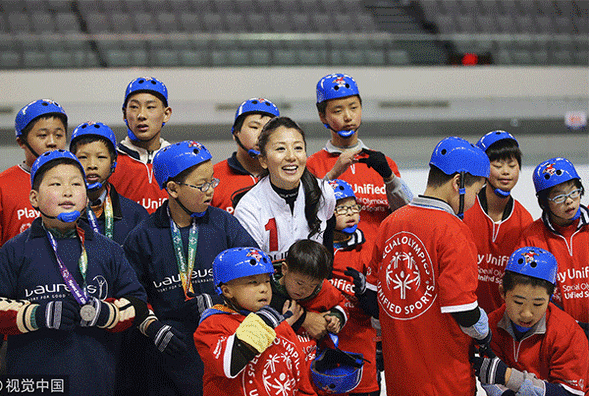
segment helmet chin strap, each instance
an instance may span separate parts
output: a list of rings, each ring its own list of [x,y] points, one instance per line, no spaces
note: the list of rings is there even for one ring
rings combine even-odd
[[[71,212],[67,212],[61,213],[56,216],[52,216],[48,215],[40,210],[39,208],[34,208],[37,210],[44,216],[51,219],[56,219],[63,222],[68,223],[72,223],[76,221],[80,216],[81,214],[80,212],[76,210]]]
[[[556,215],[555,213],[548,208],[549,213],[554,216],[561,219],[569,221],[574,221],[580,218],[581,214],[581,209],[580,206],[574,216],[570,219],[567,219],[561,216]]]
[[[100,181],[93,183],[86,183],[86,188],[88,192],[93,192],[101,189],[106,182],[114,172],[114,170],[116,167],[116,161],[114,161],[111,166],[110,172],[108,176],[102,181]]]
[[[179,205],[186,213],[190,215],[191,218],[201,218],[206,212],[206,210],[202,212],[193,212],[189,210],[182,204],[180,200],[176,198],[176,201]]]
[[[26,139],[22,139],[21,137],[21,140],[33,155],[37,158],[39,157],[39,155],[30,145]]]
[[[531,329],[531,327],[528,327],[520,326],[512,322],[513,325],[516,330],[522,333],[524,333]]]
[[[494,187],[487,179],[487,183],[493,188],[493,193],[494,191],[495,195],[501,198],[505,198],[509,197],[511,193],[510,191],[506,191],[499,188]]]
[[[358,224],[356,224],[350,227],[347,227],[339,231],[341,231],[341,232],[349,235],[354,234],[358,226]]]
[[[348,138],[355,134],[359,128],[359,127],[355,130],[343,130],[337,131],[332,128],[329,124],[324,124],[324,125],[327,129],[336,133],[341,137],[344,138]]]
[[[260,152],[259,151],[252,148],[251,149],[247,149],[242,143],[237,135],[233,135],[235,136],[235,140],[240,147],[245,151],[246,151],[251,158],[257,158],[260,154]]]
[[[459,193],[459,209],[457,215],[460,219],[463,219],[464,215],[464,203],[465,189],[464,185],[465,173],[464,171],[460,172]]]

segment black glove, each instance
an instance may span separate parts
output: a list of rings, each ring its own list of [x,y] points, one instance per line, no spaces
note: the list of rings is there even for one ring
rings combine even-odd
[[[378,151],[370,150],[365,148],[362,149],[362,153],[368,154],[368,157],[359,159],[358,162],[366,163],[367,166],[373,168],[377,172],[378,172],[383,179],[387,179],[392,175],[392,171],[388,163],[384,154]]]
[[[80,323],[81,327],[91,327],[95,326],[100,327],[105,327],[111,316],[111,312],[114,308],[111,303],[106,302],[91,296],[88,301],[87,305],[91,306],[94,310],[94,316],[90,318],[81,318]],[[85,309],[83,305],[80,309],[80,314],[82,314]]]
[[[344,274],[353,278],[354,287],[355,287],[354,291],[356,296],[363,295],[366,290],[366,279],[365,275],[354,268],[350,267],[346,267],[347,269]]]
[[[382,346],[382,341],[377,341],[376,344],[376,362],[377,370],[380,371],[384,371],[384,364]]]
[[[35,312],[35,320],[38,328],[45,328],[63,330],[73,330],[80,321],[80,313],[79,315],[80,306],[72,297],[64,300],[54,300],[41,302]]]
[[[292,311],[287,311],[284,316],[273,308],[268,305],[263,307],[255,313],[270,327],[275,328],[284,320],[293,315]]]
[[[479,378],[481,383],[490,385],[497,384],[505,385],[505,377],[508,366],[496,356],[492,358],[474,356],[471,360],[475,373]]]
[[[187,295],[192,298],[190,298],[184,302],[184,306],[182,311],[187,313],[193,317],[194,317],[197,322],[199,321],[202,314],[206,309],[210,308],[214,305],[212,297],[208,294],[204,293],[197,295],[188,291]]]
[[[159,351],[163,353],[166,353],[172,356],[181,356],[186,352],[187,347],[184,341],[184,335],[172,327],[163,323],[158,320],[151,322],[145,331],[147,336],[154,341],[154,343]]]

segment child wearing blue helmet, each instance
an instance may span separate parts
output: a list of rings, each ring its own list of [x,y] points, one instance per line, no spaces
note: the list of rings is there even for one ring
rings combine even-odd
[[[63,108],[55,101],[48,99],[41,99],[32,102],[20,109],[16,116],[15,121],[16,140],[19,146],[24,150],[25,158],[24,162],[14,166],[0,173],[0,246],[10,239],[28,228],[39,213],[32,208],[29,201],[30,183],[30,169],[37,157],[45,152],[57,149],[65,149],[67,137],[67,116]]]
[[[31,180],[30,203],[41,214],[28,229],[2,246],[0,252],[0,333],[8,335],[7,374],[21,377],[51,375],[69,378],[64,393],[75,394],[112,395],[114,391],[117,340],[116,333],[140,324],[148,315],[145,292],[119,245],[94,230],[78,218],[86,206],[87,200],[83,166],[70,151],[56,150],[41,154],[31,167]]]
[[[315,395],[310,382],[310,373],[305,362],[305,352],[301,347],[291,326],[300,316],[302,312],[300,307],[295,301],[287,301],[282,308],[282,314],[269,305],[272,298],[271,275],[275,272],[270,258],[262,251],[256,248],[245,247],[228,249],[219,254],[213,262],[213,277],[217,292],[223,296],[224,304],[218,304],[204,312],[194,336],[195,345],[205,364],[204,383],[204,394],[209,395],[258,395],[262,396],[281,395],[287,396],[302,395]]]
[[[462,214],[472,206],[489,173],[489,159],[481,149],[458,137],[448,137],[439,142],[432,153],[427,185],[424,194],[414,198],[410,204],[393,212],[380,226],[373,250],[372,258],[367,272],[365,288],[356,286],[355,292],[360,301],[369,300],[361,305],[380,320],[384,366],[387,392],[397,395],[474,395],[476,390],[475,380],[469,360],[473,339],[476,343],[487,344],[490,338],[486,313],[478,306],[476,293],[477,283],[477,253],[471,231],[461,220]],[[354,282],[363,287],[364,279],[360,277]]]
[[[557,261],[551,253],[541,248],[528,246],[517,249],[511,256],[506,266],[500,292],[505,302],[503,306],[489,314],[489,325],[493,335],[490,345],[491,351],[473,358],[473,366],[487,394],[493,396],[508,395],[534,396],[539,395],[553,396],[560,395],[586,395],[589,390],[587,375],[589,367],[589,345],[583,331],[571,316],[550,302],[557,281]]]
[[[271,118],[281,116],[278,108],[269,100],[262,98],[250,98],[242,103],[236,111],[233,125],[231,129],[233,139],[236,143],[237,149],[231,157],[214,165],[214,173],[221,181],[213,196],[212,206],[218,207],[233,214],[234,209],[232,197],[235,192],[252,186],[256,183],[258,175],[262,173],[263,169],[258,159],[259,151],[257,147],[257,139],[262,129]]]
[[[223,210],[210,206],[214,191],[219,182],[213,175],[212,156],[205,146],[195,141],[183,141],[163,148],[155,155],[153,166],[155,179],[168,198],[159,208],[129,234],[124,244],[125,251],[148,295],[148,301],[153,309],[153,319],[158,318],[165,327],[157,326],[153,328],[147,323],[139,329],[155,342],[145,350],[147,375],[142,381],[147,387],[146,394],[202,395],[202,377],[204,366],[191,340],[203,310],[211,306],[216,295],[212,275],[212,263],[217,254],[229,248],[244,246],[258,246],[234,216]],[[185,350],[175,350],[176,346],[187,344]]]
[[[542,216],[526,229],[518,246],[537,246],[549,251],[556,257],[558,264],[557,286],[554,296],[554,301],[581,324],[585,329],[589,329],[589,299],[584,290],[589,290],[589,274],[586,270],[589,266],[589,210],[580,202],[585,190],[580,177],[572,163],[566,158],[559,157],[544,161],[535,168],[533,178],[537,198],[542,211]]]
[[[464,213],[464,221],[472,231],[477,247],[478,258],[479,284],[477,291],[479,305],[487,312],[493,311],[502,305],[502,299],[498,291],[505,265],[510,255],[516,247],[524,229],[534,221],[531,216],[521,203],[512,197],[511,191],[518,182],[521,166],[521,151],[518,143],[514,136],[508,132],[500,130],[488,132],[475,144],[486,153],[491,163],[490,175],[486,183],[486,187],[481,190],[473,207]]]
[[[156,78],[152,77],[139,77],[130,82],[126,89],[122,109],[124,120],[127,126],[127,137],[119,143],[118,172],[114,173],[110,179],[110,183],[115,186],[118,192],[124,196],[142,205],[149,213],[153,213],[167,197],[165,191],[161,190],[153,174],[153,159],[159,150],[170,144],[160,136],[162,128],[170,119],[172,114],[172,109],[168,103],[168,90],[165,84]]]
[[[376,235],[379,224],[393,211],[409,202],[412,195],[407,186],[402,182],[398,168],[395,162],[381,152],[369,149],[357,135],[362,121],[362,101],[357,84],[353,77],[342,73],[334,73],[322,77],[316,85],[316,104],[320,120],[330,132],[330,139],[322,150],[310,156],[307,162],[308,169],[318,177],[322,178],[334,170],[338,178],[346,181],[352,185],[358,201],[362,206],[361,217],[361,226],[368,240],[372,240]]]
[[[117,161],[116,140],[115,135],[111,128],[100,122],[84,122],[76,127],[73,132],[70,143],[70,151],[76,155],[85,170],[87,193],[89,200],[86,210],[82,218],[89,223],[95,232],[99,232],[122,245],[128,233],[148,215],[147,211],[140,205],[118,194],[116,190],[109,182],[110,177],[116,169]]]

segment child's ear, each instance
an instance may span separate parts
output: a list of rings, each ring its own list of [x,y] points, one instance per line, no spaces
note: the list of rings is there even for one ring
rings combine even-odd
[[[37,208],[38,206],[38,191],[32,189],[30,190],[29,199],[30,203],[33,208]]]
[[[286,263],[287,262],[283,262],[281,265],[281,271],[283,275],[287,273],[288,271],[288,267]]]
[[[326,118],[325,113],[318,112],[319,117],[322,123],[324,124],[328,124],[328,122]]]
[[[224,284],[220,285],[220,286],[222,293],[226,298],[230,299],[233,297],[231,292],[231,288]]]
[[[179,194],[178,189],[179,185],[176,182],[172,181],[168,181],[166,185],[166,189],[169,195],[174,198],[177,198]]]
[[[164,123],[166,123],[170,120],[172,113],[172,108],[170,107],[166,107],[164,111]]]
[[[457,192],[459,192],[460,188],[460,173],[456,173],[452,178],[452,185],[453,189]]]
[[[504,301],[505,299],[505,291],[503,287],[503,285],[499,285],[498,288],[499,293],[501,296]]]

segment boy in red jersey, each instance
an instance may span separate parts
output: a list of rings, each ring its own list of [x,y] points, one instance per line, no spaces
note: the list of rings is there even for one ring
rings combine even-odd
[[[366,242],[363,232],[358,228],[361,206],[357,202],[351,186],[343,180],[336,179],[329,182],[334,189],[337,204],[335,210],[336,224],[334,232],[334,259],[332,275],[330,282],[339,289],[346,298],[346,307],[350,313],[349,321],[339,334],[339,347],[344,350],[355,353],[361,353],[365,360],[363,367],[363,374],[360,382],[350,395],[362,396],[379,395],[379,384],[377,376],[376,337],[376,331],[371,324],[371,317],[360,307],[354,292],[353,273],[365,274],[371,257],[371,244]]]
[[[263,251],[255,248],[232,248],[220,253],[213,262],[213,278],[218,293],[223,295],[224,303],[216,305],[204,312],[194,336],[195,345],[204,363],[205,369],[203,380],[205,395],[258,395],[262,396],[279,395],[289,396],[300,395],[315,395],[310,382],[310,371],[305,361],[304,353],[291,326],[302,313],[300,306],[292,300],[287,302],[281,309],[282,314],[269,306],[272,296],[270,276],[274,271],[271,261]]]
[[[40,214],[32,208],[29,201],[30,183],[30,169],[37,157],[45,152],[65,148],[67,136],[67,116],[63,108],[57,103],[49,99],[40,99],[32,102],[22,108],[15,117],[16,140],[20,147],[24,150],[25,160],[22,164],[16,165],[0,173],[0,246],[13,237],[30,227],[33,220]]]
[[[477,197],[476,203],[465,213],[464,220],[471,230],[475,239],[478,255],[479,284],[477,290],[477,296],[480,307],[490,313],[502,305],[501,295],[498,290],[506,263],[510,255],[514,251],[524,229],[533,222],[531,215],[521,204],[511,196],[511,191],[518,181],[521,164],[521,152],[517,141],[510,133],[499,130],[486,133],[477,143],[477,147],[481,148],[488,156],[491,164],[489,177],[486,184]]]
[[[534,395],[557,396],[585,395],[589,390],[587,375],[589,367],[589,345],[583,331],[572,317],[554,305],[550,300],[556,284],[557,270],[557,261],[551,253],[543,249],[535,247],[524,247],[517,250],[512,254],[506,267],[500,291],[505,303],[501,308],[489,314],[489,325],[493,335],[490,345],[492,352],[489,357],[478,356],[473,359],[473,364],[479,378],[487,394],[493,396],[506,395],[536,396]]]
[[[149,213],[153,213],[167,197],[166,191],[161,189],[154,177],[152,165],[154,156],[160,149],[169,145],[167,141],[161,138],[161,129],[170,118],[172,113],[172,108],[168,106],[168,89],[161,81],[153,77],[139,77],[129,83],[126,89],[122,110],[124,120],[128,127],[127,136],[118,146],[118,161],[117,170],[110,178],[110,182],[120,194],[142,205]]]
[[[233,213],[232,195],[237,191],[254,185],[263,169],[258,159],[259,152],[256,147],[258,136],[264,125],[272,118],[280,115],[278,108],[269,100],[262,98],[252,98],[243,102],[236,111],[234,123],[232,127],[232,135],[237,145],[237,151],[233,152],[231,157],[214,165],[214,175],[220,179],[220,185],[216,188],[211,205]]]
[[[310,156],[307,161],[307,168],[320,179],[333,169],[341,154],[353,156],[350,161],[351,165],[345,163],[345,172],[336,174],[337,178],[344,180],[352,185],[358,201],[362,205],[361,218],[361,225],[368,241],[372,240],[380,224],[391,212],[409,202],[411,198],[411,192],[401,179],[396,163],[381,152],[370,150],[358,137],[357,131],[361,124],[362,110],[362,102],[357,84],[350,75],[336,73],[322,77],[317,85],[317,107],[320,120],[332,134],[324,149]]]
[[[518,246],[537,246],[549,251],[556,257],[558,263],[557,286],[554,296],[554,301],[581,324],[587,331],[589,319],[589,299],[586,293],[589,287],[589,210],[580,201],[584,193],[584,189],[579,176],[573,164],[565,158],[553,158],[539,164],[534,171],[533,178],[539,205],[542,209],[542,216],[525,230]]]
[[[382,343],[387,391],[389,395],[475,395],[475,379],[469,360],[473,339],[484,346],[490,338],[486,313],[478,306],[476,294],[477,282],[476,247],[470,230],[461,220],[463,212],[472,206],[489,173],[489,160],[483,151],[461,138],[449,137],[439,142],[432,154],[427,185],[424,194],[414,198],[410,204],[394,212],[381,224],[366,278],[366,290],[356,287],[356,294],[365,310],[375,317],[379,317],[383,336]]]

